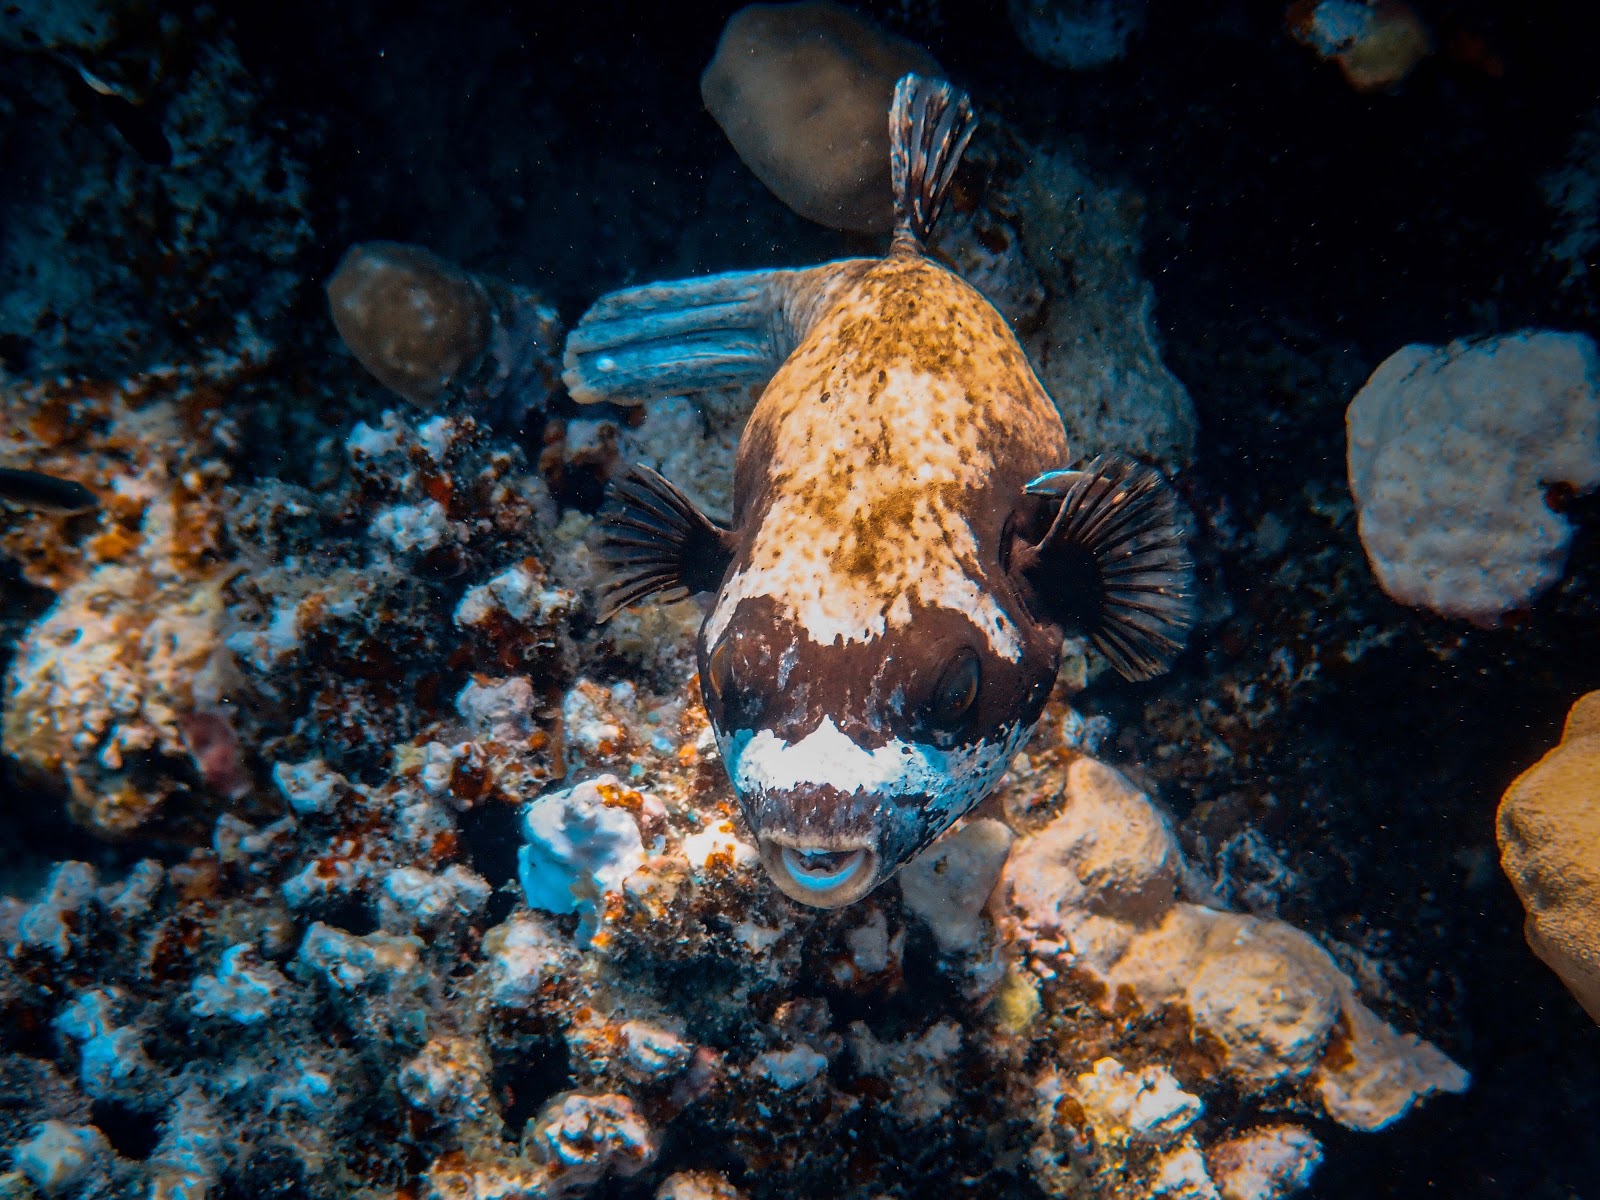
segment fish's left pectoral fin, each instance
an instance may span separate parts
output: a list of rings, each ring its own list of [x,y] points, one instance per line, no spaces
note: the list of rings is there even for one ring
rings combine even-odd
[[[651,468],[636,464],[611,485],[601,520],[600,554],[608,570],[600,589],[599,618],[603,623],[631,604],[654,595],[670,601],[718,588],[732,558],[732,533],[707,517],[680,489]]]
[[[1047,472],[1025,485],[1026,494],[1060,499],[1046,535],[1026,553],[1021,567],[1040,603],[1057,622],[1088,637],[1124,678],[1143,681],[1165,672],[1182,651],[1197,615],[1193,563],[1187,547],[1185,512],[1176,493],[1160,472],[1121,455],[1100,455],[1078,469]]]

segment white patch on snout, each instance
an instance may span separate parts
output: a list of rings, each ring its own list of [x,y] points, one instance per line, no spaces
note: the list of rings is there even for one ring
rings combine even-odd
[[[846,795],[869,793],[891,801],[900,797],[926,795],[924,810],[931,823],[942,829],[985,796],[1003,773],[1013,754],[1031,733],[1031,726],[1009,725],[1000,740],[980,742],[950,750],[897,738],[871,750],[863,747],[841,732],[830,717],[824,717],[819,726],[797,742],[788,743],[767,730],[738,730],[729,735],[718,734],[721,752],[735,790],[743,796],[780,794],[827,785]]]

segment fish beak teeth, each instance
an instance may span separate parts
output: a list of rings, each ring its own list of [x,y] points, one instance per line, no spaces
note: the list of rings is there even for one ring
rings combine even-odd
[[[825,908],[841,907],[858,899],[871,889],[876,877],[876,854],[866,845],[818,845],[792,844],[765,837],[762,841],[762,859],[776,885],[790,898],[807,905]]]

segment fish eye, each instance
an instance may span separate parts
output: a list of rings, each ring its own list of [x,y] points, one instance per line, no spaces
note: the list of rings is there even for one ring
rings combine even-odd
[[[720,703],[731,684],[732,658],[732,639],[728,638],[720,642],[711,652],[707,666],[706,683],[712,698]]]
[[[928,720],[935,728],[947,731],[959,729],[973,713],[978,698],[980,683],[980,669],[977,655],[969,648],[962,648],[952,657],[943,669],[933,693],[927,713]]]

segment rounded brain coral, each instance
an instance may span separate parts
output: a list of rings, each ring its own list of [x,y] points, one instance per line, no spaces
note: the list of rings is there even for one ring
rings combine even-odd
[[[1443,348],[1407,345],[1382,363],[1352,401],[1346,417],[1348,478],[1357,508],[1361,540],[1382,588],[1398,601],[1493,628],[1561,577],[1573,530],[1545,501],[1549,488],[1562,483],[1582,493],[1600,485],[1600,355],[1587,335],[1525,331],[1472,343],[1458,341]]]

